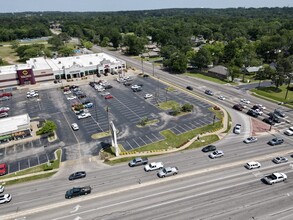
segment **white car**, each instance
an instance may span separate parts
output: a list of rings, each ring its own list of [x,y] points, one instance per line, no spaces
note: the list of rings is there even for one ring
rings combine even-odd
[[[236,124],[234,128],[234,133],[236,134],[240,134],[241,130],[241,125],[240,124]]]
[[[164,165],[162,162],[152,162],[152,163],[145,165],[144,170],[147,172],[159,169],[162,169]]]
[[[9,107],[0,107],[0,112],[1,110],[8,111],[11,109]]]
[[[218,98],[218,99],[223,100],[227,99],[223,96],[221,94]]]
[[[0,185],[0,193],[3,193],[4,191],[4,186],[2,185]]]
[[[65,95],[73,93],[69,90],[64,92]]]
[[[250,104],[250,101],[246,99],[242,99],[240,100],[242,103],[249,104]]]
[[[79,120],[80,119],[86,118],[91,116],[91,114],[89,113],[83,113],[77,116]]]
[[[38,96],[40,95],[37,93],[29,93],[28,95],[27,93],[27,98],[39,97]]]
[[[71,123],[71,126],[74,131],[79,130],[79,125],[78,127],[77,123],[73,123],[72,125]]]
[[[249,162],[245,164],[245,167],[250,170],[251,169],[260,168],[261,166],[262,165],[258,162],[252,161],[253,162]]]
[[[102,95],[100,96],[105,96],[110,95],[110,92],[105,92],[100,94]]]
[[[11,199],[12,199],[10,194],[3,194],[5,195],[0,195],[0,204],[7,203],[11,201]]]
[[[257,142],[257,138],[252,136],[250,137],[249,137],[243,141],[245,142],[243,143],[248,143],[246,144],[251,143]]]
[[[150,94],[145,94],[144,98],[147,99],[152,97],[154,95]]]
[[[263,113],[260,109],[257,109],[253,110],[257,115],[262,115]]]
[[[265,110],[267,108],[265,107],[261,104],[256,104],[255,106],[259,107],[260,109]]]
[[[75,96],[70,96],[66,98],[68,99],[66,100],[73,100],[78,98]]]
[[[224,156],[224,155],[223,151],[219,150],[217,150],[215,151],[210,154],[209,155],[210,158],[212,159]]]
[[[130,87],[132,88],[130,89],[136,89],[141,87],[142,86],[134,85]]]
[[[293,130],[287,129],[289,130],[287,130],[283,133],[288,136],[293,136]]]

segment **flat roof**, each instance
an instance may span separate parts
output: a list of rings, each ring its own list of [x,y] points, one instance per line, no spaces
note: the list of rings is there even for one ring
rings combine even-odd
[[[29,69],[32,67],[28,64],[16,64],[14,65],[1,66],[0,69],[0,75],[15,73],[16,75],[16,72],[19,68],[20,70],[25,69]]]
[[[11,117],[8,117],[0,119],[0,135],[6,134],[12,132],[18,131],[18,128],[22,126],[26,125],[30,123],[30,118],[28,114],[24,114],[22,115],[15,116]]]

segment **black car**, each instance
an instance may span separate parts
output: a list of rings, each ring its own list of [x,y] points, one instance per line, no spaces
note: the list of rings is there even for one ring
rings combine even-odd
[[[213,145],[209,145],[205,147],[202,149],[202,153],[203,152],[215,151],[216,150],[216,146]]]
[[[284,141],[284,139],[280,138],[273,138],[272,140],[268,142],[268,144],[274,146],[275,145],[279,145],[283,143]]]
[[[129,82],[124,82],[123,85],[126,86],[131,86],[133,84]]]
[[[245,108],[240,104],[235,104],[232,108],[237,110],[241,111]]]
[[[285,113],[278,109],[275,109],[274,114],[275,114],[281,117],[285,117]]]
[[[110,85],[109,85],[104,86],[105,89],[110,89],[114,87]]]
[[[210,90],[205,90],[205,94],[207,94],[213,96],[215,94]]]
[[[146,78],[150,76],[148,74],[144,74],[144,75],[142,76]]]
[[[193,87],[189,86],[188,86],[185,88],[192,91],[193,89]]]
[[[86,195],[91,193],[91,189],[93,189],[89,186],[84,186],[86,187],[75,187],[71,189],[66,192],[65,197],[66,199],[70,199],[74,197],[77,197],[82,195]]]
[[[250,109],[247,113],[249,115],[256,118],[258,117],[258,115],[254,110]]]
[[[278,117],[269,117],[269,119],[276,123],[281,123],[281,119]]]
[[[269,118],[264,118],[263,121],[264,122],[270,125],[275,125],[275,122]]]
[[[142,91],[142,88],[140,87],[136,88],[131,89],[134,91],[132,92],[138,92]]]
[[[84,171],[79,171],[77,172],[76,172],[72,174],[69,176],[69,180],[73,180],[83,178],[87,177],[86,176],[86,172]]]

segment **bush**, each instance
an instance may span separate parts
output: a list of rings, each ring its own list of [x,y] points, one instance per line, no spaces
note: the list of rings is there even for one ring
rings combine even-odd
[[[216,106],[214,106],[213,109],[216,110],[220,110],[220,107]]]
[[[188,103],[184,104],[181,108],[182,112],[191,112],[193,110],[194,106],[191,104]]]

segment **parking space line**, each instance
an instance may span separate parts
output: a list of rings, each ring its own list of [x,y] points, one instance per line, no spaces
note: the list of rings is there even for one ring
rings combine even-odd
[[[177,126],[181,128],[185,131],[187,131],[185,128],[179,125]]]
[[[37,155],[38,163],[39,164],[40,164],[39,155]]]
[[[127,144],[132,148],[130,149],[134,149],[130,143],[126,140]]]
[[[178,126],[174,126],[176,127],[170,128],[175,130],[180,133],[179,134],[182,132],[176,128]]]
[[[30,168],[30,159],[28,159],[28,164]]]
[[[152,143],[153,142],[146,134],[145,137],[147,137],[151,142]]]
[[[46,152],[47,161],[49,161],[49,158],[47,153]]]
[[[147,145],[147,144],[140,136],[139,138],[145,143],[143,144]]]
[[[134,140],[136,139],[132,139],[136,144],[139,148],[141,146]]]
[[[152,133],[151,133],[157,140],[161,140],[159,138]]]
[[[17,164],[18,162],[18,172],[20,169],[20,162],[18,160]]]

